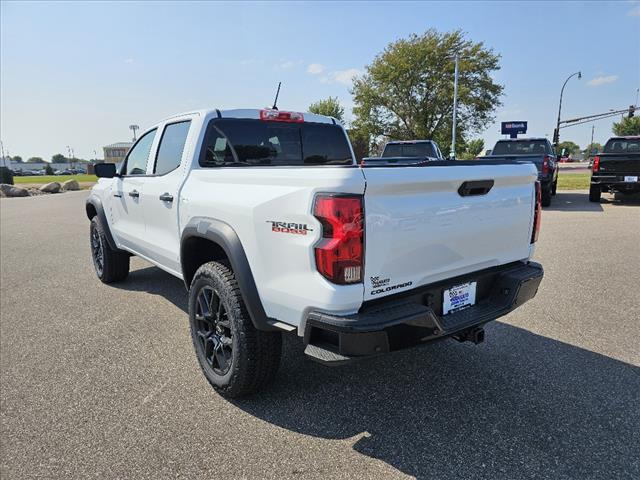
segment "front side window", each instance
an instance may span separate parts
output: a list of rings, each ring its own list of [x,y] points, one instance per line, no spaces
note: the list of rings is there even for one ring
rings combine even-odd
[[[210,167],[233,166],[305,166],[328,165],[351,165],[353,161],[347,139],[341,127],[331,124],[309,123],[289,123],[273,121],[242,119],[216,119],[211,121],[208,127],[200,159],[201,166]]]
[[[121,175],[142,175],[146,174],[146,168],[150,152],[155,136],[157,130],[155,128],[140,138],[130,151],[125,161]]]
[[[182,122],[170,124],[166,126],[162,135],[159,146],[153,174],[163,175],[177,168],[180,164],[191,121]]]

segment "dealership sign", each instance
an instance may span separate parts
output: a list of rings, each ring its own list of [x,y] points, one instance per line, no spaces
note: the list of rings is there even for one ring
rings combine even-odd
[[[523,134],[527,132],[527,121],[513,121],[509,122],[501,122],[501,134],[507,134],[511,136],[511,138],[517,138],[517,134]]]

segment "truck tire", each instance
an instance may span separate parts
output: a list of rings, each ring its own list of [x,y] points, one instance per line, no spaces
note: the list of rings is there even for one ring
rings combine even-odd
[[[123,280],[128,276],[130,265],[130,255],[126,252],[115,250],[110,247],[102,226],[97,216],[94,216],[91,221],[90,228],[90,244],[93,262],[96,273],[99,279],[106,284]]]
[[[601,191],[599,187],[595,186],[590,186],[589,197],[589,201],[592,202],[600,202],[601,198]]]
[[[210,262],[201,266],[194,275],[189,292],[189,315],[192,340],[200,366],[205,376],[214,389],[224,396],[234,398],[248,395],[257,392],[273,379],[279,367],[282,347],[282,333],[256,330],[248,313],[233,271],[224,264],[217,262]]]
[[[554,197],[557,193],[557,180],[553,183],[552,187],[552,191],[551,192]]]
[[[541,196],[541,203],[543,207],[549,207],[551,203],[552,192],[551,191],[552,186],[548,186],[550,187],[546,189],[542,189]]]

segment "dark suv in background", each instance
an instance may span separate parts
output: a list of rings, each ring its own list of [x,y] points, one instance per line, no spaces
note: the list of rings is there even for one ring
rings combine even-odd
[[[592,173],[589,197],[590,202],[599,202],[603,191],[624,193],[629,194],[640,192],[640,136],[630,136],[626,137],[614,137],[609,139],[605,145],[602,153],[594,157],[592,167]]]
[[[533,163],[536,167],[538,171],[538,179],[541,185],[542,206],[550,206],[552,195],[556,195],[558,175],[557,157],[553,147],[547,138],[523,138],[521,139],[507,139],[498,141],[492,151],[492,154],[482,158],[489,160],[499,160],[517,163]]]

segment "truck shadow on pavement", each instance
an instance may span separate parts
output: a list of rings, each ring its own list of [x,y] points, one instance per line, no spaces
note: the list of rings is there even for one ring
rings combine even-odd
[[[171,302],[186,313],[188,313],[188,295],[183,282],[179,279],[157,267],[153,266],[149,266],[137,269],[132,266],[129,276],[123,281],[110,284],[111,287],[131,291],[138,291],[160,296]]]
[[[589,212],[604,212],[603,204],[619,206],[636,206],[640,205],[640,195],[635,194],[631,195],[615,194],[603,193],[600,203],[590,202],[588,198],[588,192],[579,192],[559,191],[553,199],[550,207],[544,207],[542,211],[561,211],[574,212],[578,211]]]
[[[438,478],[640,478],[640,436],[637,429],[640,424],[640,368],[505,324],[496,322],[487,326],[487,342],[477,347],[448,340],[354,364],[333,368],[321,366],[305,358],[299,340],[290,337],[285,343],[285,353],[275,385],[254,397],[232,401],[237,407],[272,424],[304,435],[350,442],[356,451],[387,463],[398,470],[419,479]]]
[[[603,207],[598,203],[590,202],[588,196],[588,192],[564,192],[560,191],[552,199],[551,206],[543,208],[543,216],[545,211],[588,212],[604,212]]]
[[[384,462],[403,473],[422,479],[441,478],[486,478],[490,479],[555,478],[640,478],[640,433],[640,368],[602,355],[499,322],[487,324],[487,342],[478,346],[447,340],[429,343],[421,347],[334,368],[319,365],[304,355],[302,341],[293,334],[285,335],[281,367],[274,384],[253,397],[231,401],[235,406],[255,417],[290,431],[323,439],[342,441],[361,454]],[[159,295],[187,312],[187,297],[182,282],[154,266],[132,270],[130,279],[113,287]],[[312,476],[321,473],[309,470],[306,474]]]

